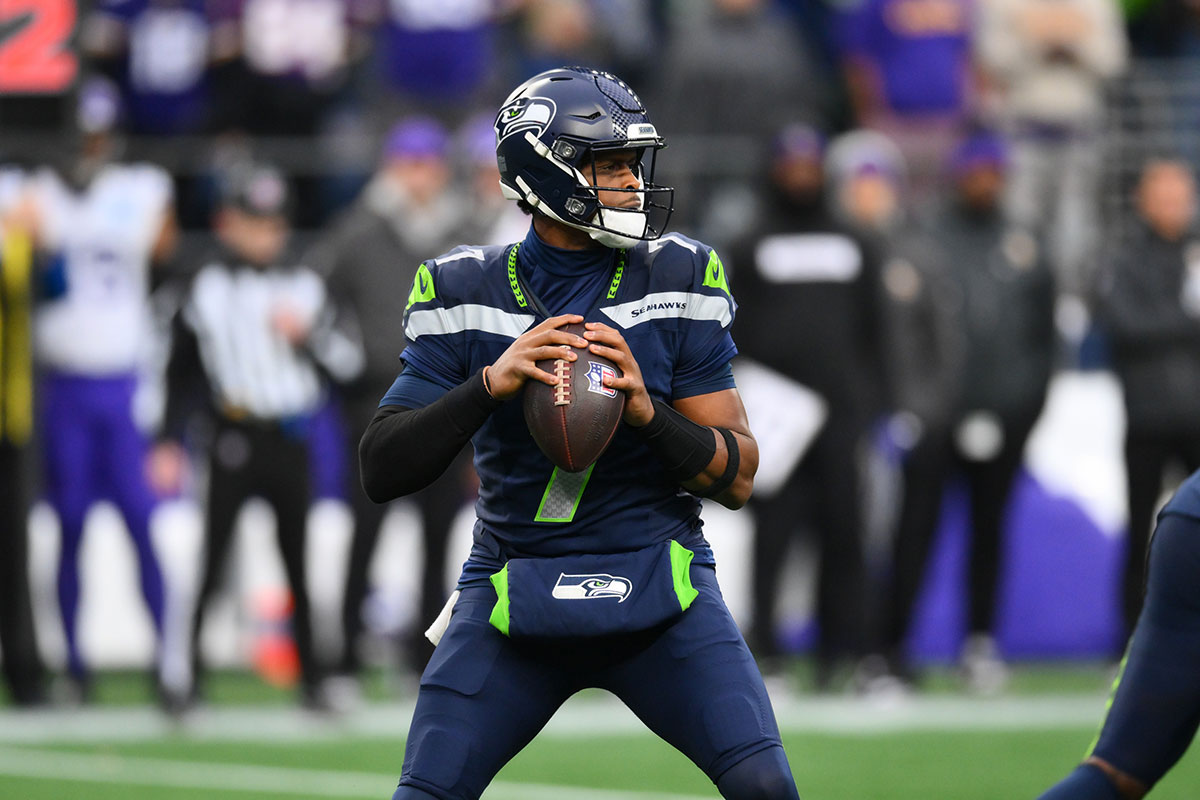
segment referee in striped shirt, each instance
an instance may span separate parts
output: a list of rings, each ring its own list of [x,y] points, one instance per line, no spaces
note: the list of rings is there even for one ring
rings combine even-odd
[[[197,697],[202,675],[199,635],[206,605],[218,584],[238,513],[247,499],[259,495],[271,505],[276,518],[278,543],[294,601],[292,625],[300,662],[303,699],[306,705],[323,706],[319,669],[315,661],[305,565],[305,525],[311,499],[308,422],[325,400],[328,382],[352,380],[363,368],[362,341],[353,320],[335,310],[317,273],[288,259],[288,188],[278,171],[263,165],[250,165],[230,176],[216,220],[217,250],[192,277],[179,302],[167,375],[167,407],[163,442],[156,451],[151,477],[163,488],[179,485],[184,461],[180,444],[189,422],[201,410],[213,429],[208,443],[208,491],[205,532],[206,558],[192,623],[193,683],[188,701]]]

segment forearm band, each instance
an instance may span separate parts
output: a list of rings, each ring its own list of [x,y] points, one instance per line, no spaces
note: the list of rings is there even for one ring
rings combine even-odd
[[[722,435],[727,449],[727,462],[723,473],[708,488],[691,492],[699,497],[710,498],[719,495],[728,489],[736,479],[740,465],[740,450],[737,440],[732,431],[722,427],[714,427]]]
[[[429,405],[418,409],[409,409],[398,406],[384,406],[379,410],[362,437],[359,448],[360,469],[363,487],[369,497],[376,502],[385,502],[414,492],[432,483],[450,464],[462,448],[501,403],[489,395],[480,371]]]
[[[678,483],[683,483],[696,477],[708,467],[716,453],[716,446],[711,429],[692,421],[663,401],[654,400],[655,414],[649,424],[637,429],[651,449],[662,461],[670,478]]]

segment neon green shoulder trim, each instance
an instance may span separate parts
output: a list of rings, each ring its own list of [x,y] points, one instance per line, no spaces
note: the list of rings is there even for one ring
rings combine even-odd
[[[719,289],[731,296],[726,274],[721,260],[714,249],[710,254],[705,270],[703,285]]]
[[[421,264],[415,274],[413,285],[407,300],[406,310],[416,303],[426,302],[435,298],[434,282],[430,271],[425,264]]]

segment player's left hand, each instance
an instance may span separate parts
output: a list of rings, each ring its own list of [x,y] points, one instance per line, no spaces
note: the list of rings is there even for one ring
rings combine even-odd
[[[605,379],[605,385],[623,392],[627,396],[622,420],[631,426],[640,427],[648,423],[654,415],[654,406],[645,386],[639,366],[623,336],[617,330],[602,323],[590,322],[585,324],[584,338],[590,342],[589,351],[610,360],[623,372],[621,377]]]

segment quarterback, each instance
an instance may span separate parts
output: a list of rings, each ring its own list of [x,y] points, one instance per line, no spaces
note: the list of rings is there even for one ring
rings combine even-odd
[[[593,686],[619,696],[648,727],[689,757],[730,800],[798,798],[762,677],[722,598],[700,518],[701,496],[738,509],[750,496],[759,456],[729,366],[736,349],[729,333],[736,307],[718,254],[700,242],[665,232],[674,190],[654,184],[654,157],[665,144],[636,94],[615,75],[585,68],[561,68],[537,75],[514,90],[496,116],[496,150],[503,191],[533,216],[524,241],[501,247],[460,247],[420,265],[407,303],[402,370],[363,437],[360,450],[363,486],[377,503],[420,489],[440,473],[469,439],[481,482],[473,546],[459,580],[447,626],[422,678],[395,800],[478,798],[501,767],[528,743],[572,694]],[[535,365],[540,359],[577,359],[573,348],[584,348],[615,363],[620,375],[605,375],[604,386],[626,395],[622,423],[600,459],[578,473],[556,468],[534,443],[522,415],[521,390],[529,380],[555,385],[558,379]],[[582,337],[561,328],[584,322]]]

